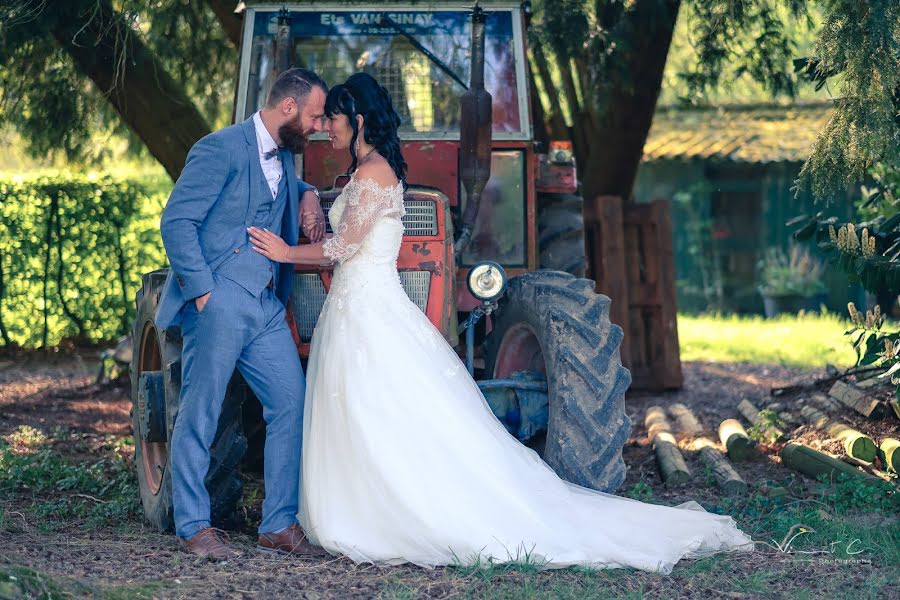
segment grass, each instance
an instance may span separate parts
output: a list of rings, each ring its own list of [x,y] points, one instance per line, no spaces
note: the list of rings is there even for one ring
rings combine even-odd
[[[774,483],[788,489],[789,494],[775,498],[756,493],[740,497],[723,497],[708,510],[732,516],[758,543],[758,553],[716,556],[681,564],[668,576],[625,569],[595,571],[579,568],[545,571],[527,551],[521,552],[517,563],[461,565],[433,572],[400,569],[396,571],[372,570],[372,577],[383,580],[376,597],[394,599],[446,596],[500,600],[537,599],[715,597],[829,598],[834,597],[883,597],[900,575],[899,495],[889,483],[848,480],[814,482],[791,476]],[[126,464],[118,457],[122,444],[108,441],[72,453],[70,435],[60,429],[47,434],[24,425],[5,437],[0,446],[0,502],[33,522],[46,520],[48,529],[78,539],[81,528],[95,531],[90,539],[116,540],[126,553],[148,554],[146,548],[133,547],[116,533],[118,527],[134,527],[140,522],[136,506],[137,492]],[[182,595],[167,584],[173,575],[160,579],[146,578],[146,572],[126,581],[77,574],[92,558],[79,557],[71,569],[0,562],[0,598],[88,597],[114,599]],[[223,585],[220,571],[197,564],[191,566],[185,594],[203,597],[212,583]],[[334,571],[329,562],[304,565],[301,569],[319,572],[339,587],[344,579],[359,581],[358,568]],[[246,565],[231,575],[247,590],[267,577],[266,567]],[[643,481],[621,492],[624,496],[655,502],[654,487]],[[178,570],[183,557],[160,556],[159,571]],[[5,522],[0,514],[0,534],[22,532],[11,513]],[[122,556],[122,569],[128,571],[130,558]]]
[[[677,324],[682,361],[751,362],[814,369],[821,369],[827,362],[843,368],[855,365],[855,354],[844,333],[850,327],[847,321],[838,315],[827,313],[816,313],[767,319],[760,316],[679,315]]]
[[[0,598],[9,599],[23,599],[48,600],[67,597],[87,597],[108,600],[135,600],[150,599],[156,596],[156,592],[162,588],[162,583],[152,582],[133,585],[113,586],[95,585],[67,577],[55,577],[27,567],[0,564]]]
[[[46,532],[64,530],[79,526],[90,528],[119,525],[127,522],[139,513],[139,497],[133,471],[123,458],[123,450],[131,440],[110,441],[90,450],[99,453],[103,458],[86,462],[68,457],[54,446],[55,440],[38,430],[27,426],[23,426],[0,440],[0,528],[10,518],[3,507],[13,500],[17,506],[28,501],[27,509],[39,520],[41,530]]]

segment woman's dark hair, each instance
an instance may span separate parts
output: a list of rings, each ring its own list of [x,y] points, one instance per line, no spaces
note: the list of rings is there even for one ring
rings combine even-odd
[[[361,114],[364,119],[364,140],[386,159],[405,189],[407,188],[406,177],[407,165],[401,153],[398,132],[401,120],[393,106],[389,93],[368,73],[356,73],[347,79],[345,83],[334,86],[327,95],[325,106],[325,113],[329,118],[341,113],[348,117],[353,133],[350,145],[351,164],[347,173],[355,172],[358,162],[355,147],[359,133],[356,116]]]

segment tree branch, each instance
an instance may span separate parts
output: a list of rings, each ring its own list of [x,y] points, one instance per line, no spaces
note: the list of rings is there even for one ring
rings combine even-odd
[[[532,58],[537,71],[536,75],[540,78],[550,105],[546,109],[547,120],[550,128],[550,136],[556,138],[566,138],[566,125],[561,110],[561,102],[558,91],[552,79],[544,50],[540,42],[535,42],[531,49]]]
[[[129,127],[145,142],[149,151],[162,165],[173,180],[181,173],[188,152],[196,141],[210,132],[210,128],[182,87],[167,73],[162,65],[121,16],[113,10],[109,0],[81,0],[65,7],[67,14],[57,18],[51,29],[52,36],[72,58],[77,68],[93,81]]]
[[[230,42],[237,48],[240,48],[241,41],[242,15],[234,13],[237,3],[232,0],[204,0],[204,2],[211,10],[215,15]]]

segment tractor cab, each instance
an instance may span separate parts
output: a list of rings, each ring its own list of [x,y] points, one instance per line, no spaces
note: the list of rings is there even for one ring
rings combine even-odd
[[[400,133],[403,154],[408,164],[406,233],[398,265],[406,291],[451,343],[455,343],[458,318],[479,304],[464,283],[471,267],[485,260],[496,261],[512,276],[537,268],[534,200],[535,194],[534,159],[529,103],[523,10],[519,2],[485,2],[483,87],[492,96],[490,173],[470,240],[454,265],[452,241],[466,207],[467,193],[460,177],[461,96],[469,87],[472,74],[472,29],[471,6],[444,4],[440,8],[415,2],[386,3],[373,10],[373,4],[298,2],[283,5],[247,5],[235,120],[244,120],[261,107],[278,72],[290,65],[317,71],[331,87],[358,71],[370,73],[388,90],[402,122]],[[298,176],[320,189],[326,211],[340,190],[335,183],[351,162],[346,150],[335,151],[324,134],[312,137],[298,165]],[[302,344],[307,344],[330,282],[329,269],[311,270],[298,270],[294,286],[314,303],[294,304],[293,314]]]

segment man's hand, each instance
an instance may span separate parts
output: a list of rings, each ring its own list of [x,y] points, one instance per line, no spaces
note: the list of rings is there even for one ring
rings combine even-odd
[[[325,230],[325,219],[323,211],[321,207],[318,195],[313,190],[309,190],[303,194],[300,203],[300,223],[304,233],[313,243],[318,243],[324,238]]]
[[[207,293],[195,299],[195,303],[198,313],[202,312],[211,295],[211,292],[207,292]]]

